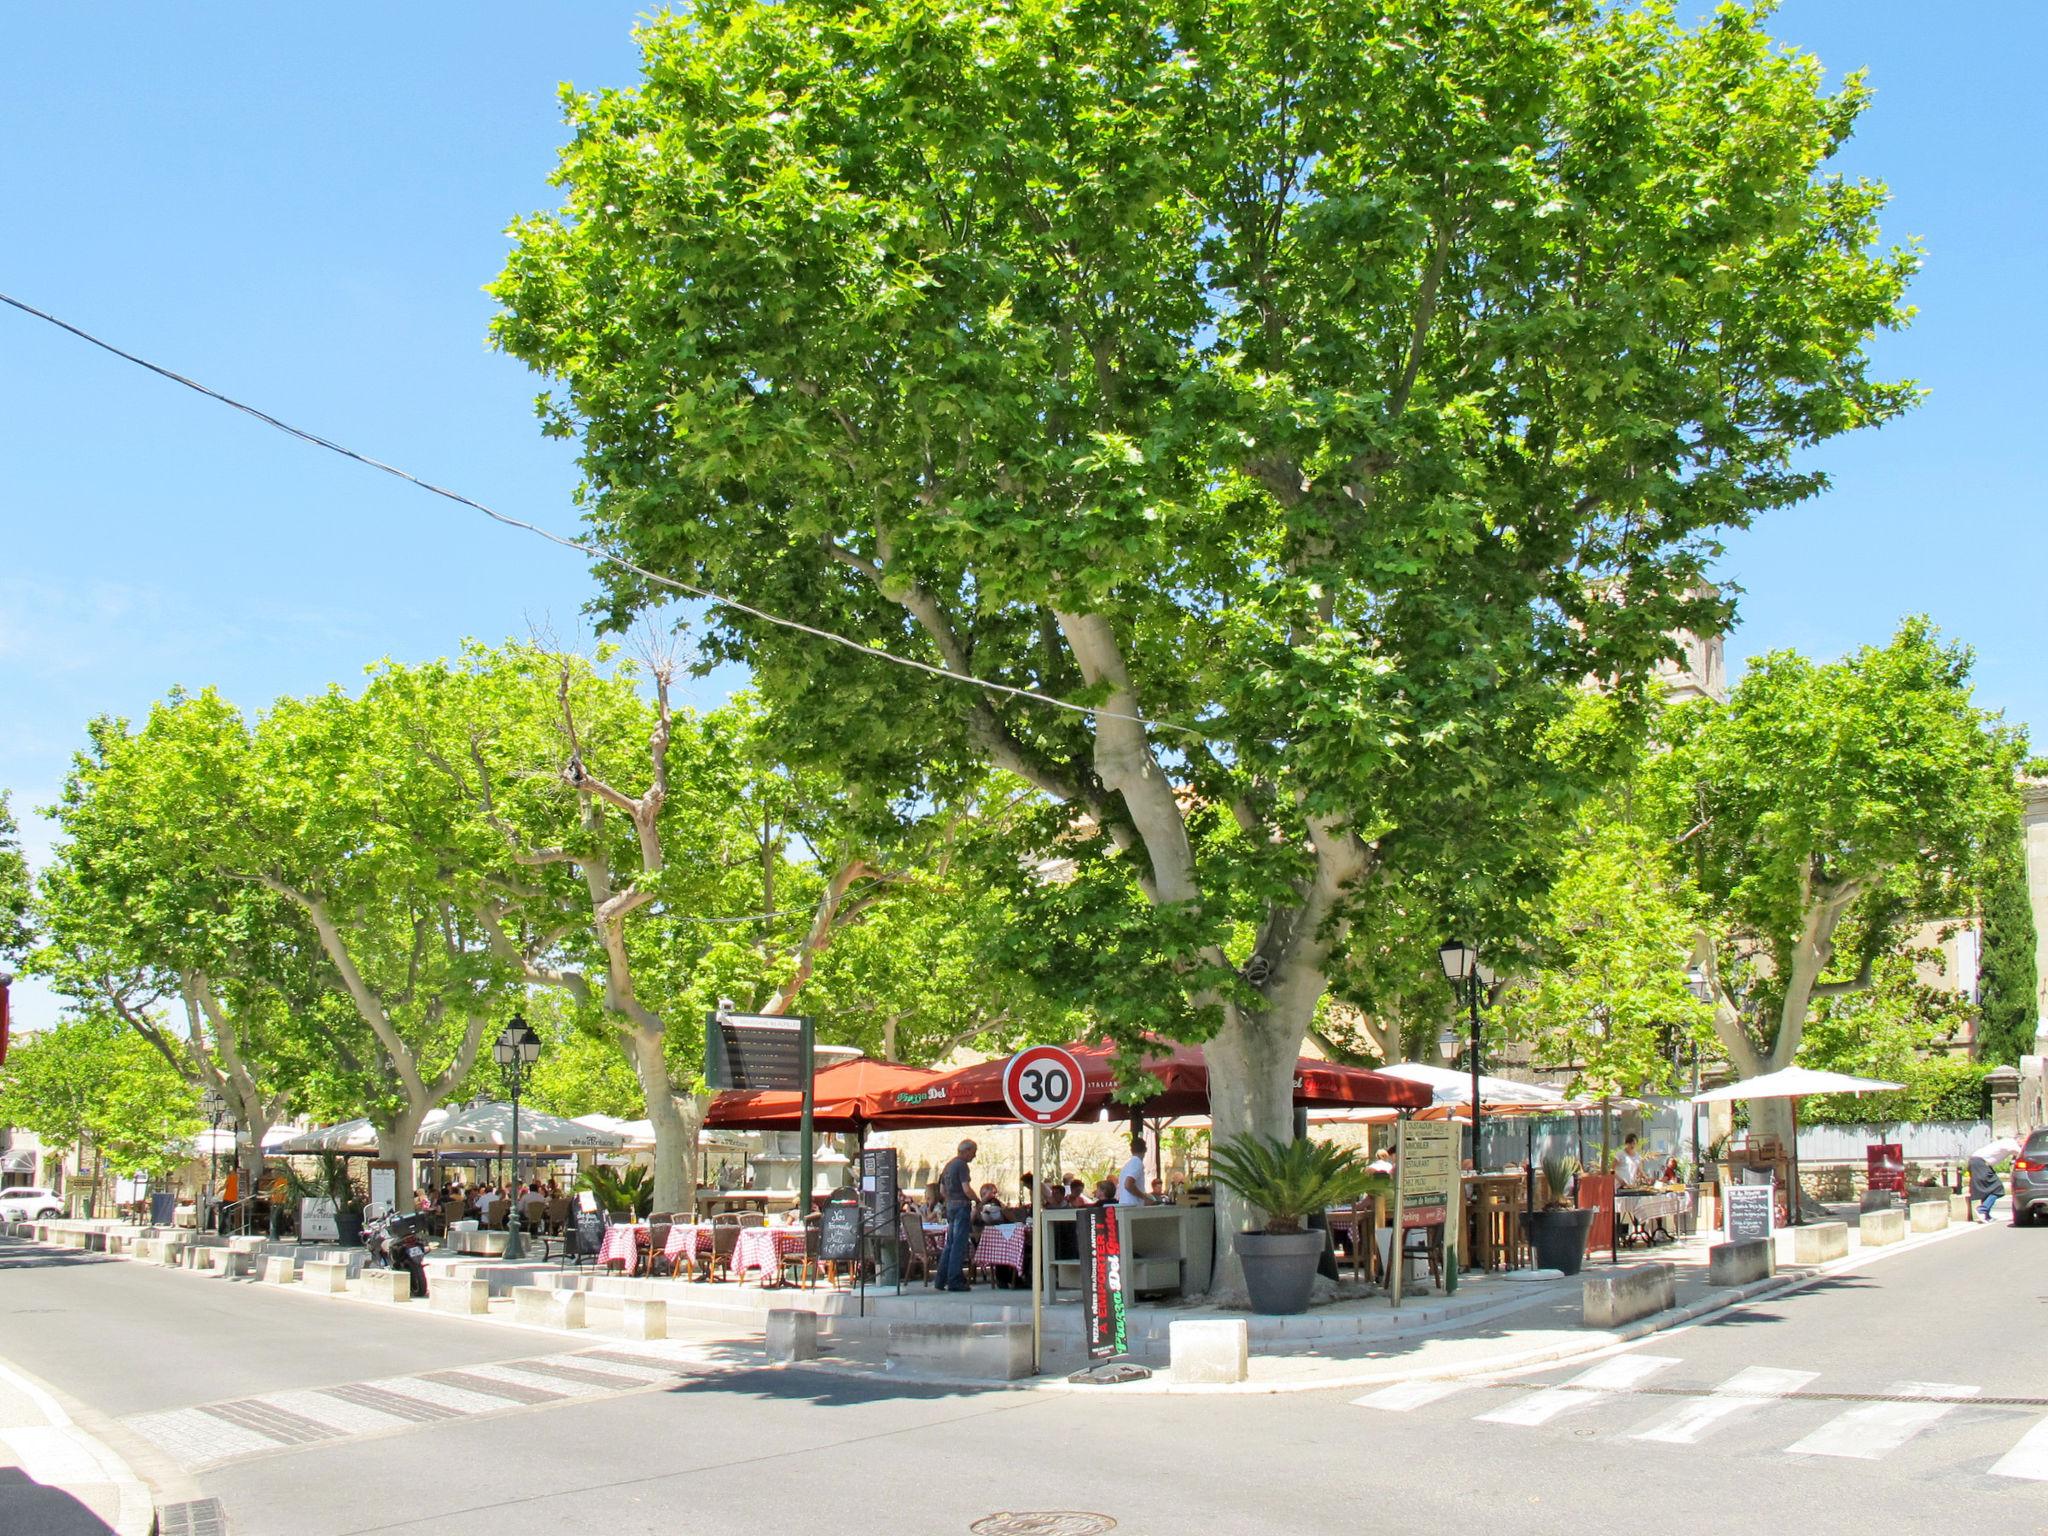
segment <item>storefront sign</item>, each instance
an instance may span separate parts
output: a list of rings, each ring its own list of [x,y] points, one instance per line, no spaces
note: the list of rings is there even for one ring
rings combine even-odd
[[[1075,1228],[1082,1278],[1084,1337],[1089,1360],[1105,1360],[1127,1352],[1127,1325],[1119,1228],[1115,1207],[1095,1207],[1078,1210]]]
[[[338,1243],[340,1237],[334,1200],[326,1198],[308,1198],[301,1201],[299,1224],[299,1237],[301,1242],[317,1242]]]
[[[1411,1122],[1406,1129],[1402,1158],[1403,1228],[1421,1228],[1445,1225],[1456,1184],[1459,1129],[1453,1122]]]
[[[1774,1220],[1775,1179],[1756,1184],[1742,1183],[1729,1184],[1724,1189],[1726,1211],[1725,1232],[1729,1242],[1771,1238]]]
[[[1906,1189],[1902,1143],[1875,1143],[1866,1146],[1867,1186],[1870,1191],[1890,1191],[1903,1195]]]

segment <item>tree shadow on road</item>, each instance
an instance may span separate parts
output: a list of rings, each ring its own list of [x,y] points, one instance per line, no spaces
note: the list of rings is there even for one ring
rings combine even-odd
[[[68,1268],[119,1262],[107,1254],[73,1250],[48,1249],[36,1247],[18,1247],[10,1245],[0,1248],[0,1270],[55,1268]]]
[[[107,1536],[115,1530],[88,1506],[61,1489],[39,1484],[17,1467],[0,1467],[0,1531],[37,1536]]]

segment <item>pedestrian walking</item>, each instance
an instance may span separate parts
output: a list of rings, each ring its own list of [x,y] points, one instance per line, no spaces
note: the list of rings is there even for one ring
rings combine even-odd
[[[963,1140],[958,1146],[955,1157],[943,1167],[938,1186],[945,1203],[947,1230],[939,1265],[936,1283],[939,1290],[962,1292],[971,1289],[965,1280],[975,1202],[975,1192],[971,1172],[972,1161],[978,1149],[974,1140]]]
[[[1978,1220],[1990,1221],[1992,1206],[2007,1192],[1995,1165],[2016,1155],[2019,1150],[2018,1143],[2009,1138],[2000,1137],[1971,1153],[1968,1160],[1970,1179],[1969,1198],[1978,1209]]]

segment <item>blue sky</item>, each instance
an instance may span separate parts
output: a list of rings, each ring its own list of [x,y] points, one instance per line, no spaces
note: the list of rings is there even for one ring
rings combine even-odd
[[[483,344],[508,219],[552,201],[545,179],[561,136],[554,88],[628,83],[636,5],[175,6],[108,3],[12,9],[0,73],[0,288],[264,408],[507,510],[570,530],[571,448],[541,439],[529,411],[536,381]],[[139,713],[173,684],[216,684],[246,706],[353,678],[376,657],[442,655],[467,634],[496,640],[542,623],[573,639],[588,586],[579,560],[269,431],[9,311],[0,311],[0,780],[23,810],[51,799],[89,716]],[[1730,661],[1786,645],[1826,656],[1886,636],[1904,613],[1923,611],[1978,648],[1980,696],[2048,741],[2048,679],[2033,643],[2048,544],[2037,458],[2042,404],[2045,106],[2035,69],[2048,44],[2048,9],[2034,0],[1985,0],[1957,9],[1911,0],[1789,0],[1775,28],[1836,70],[1869,68],[1878,100],[1840,165],[1892,183],[1887,233],[1926,243],[1915,327],[1878,345],[1887,369],[1925,382],[1932,398],[1908,420],[1826,449],[1831,492],[1731,540],[1722,575],[1744,590]],[[22,1023],[50,1018],[50,999],[25,988]],[[32,857],[48,845],[45,825],[25,826]]]

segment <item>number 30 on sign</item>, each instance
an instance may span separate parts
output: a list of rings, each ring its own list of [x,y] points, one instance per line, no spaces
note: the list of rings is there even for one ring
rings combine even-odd
[[[1005,1066],[1002,1082],[1005,1103],[1014,1115],[1025,1124],[1043,1129],[1066,1123],[1077,1112],[1084,1097],[1083,1069],[1074,1054],[1058,1046],[1034,1046],[1014,1055]]]

